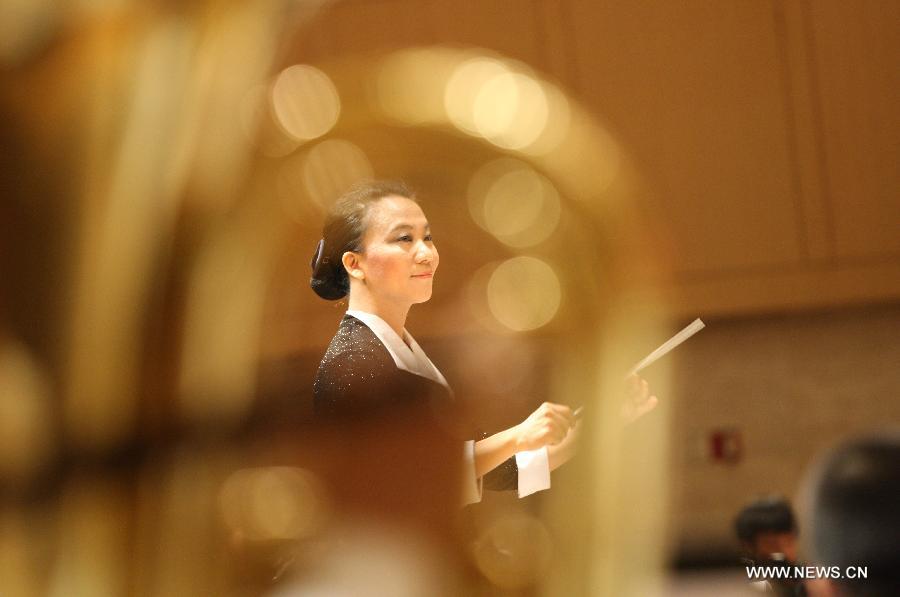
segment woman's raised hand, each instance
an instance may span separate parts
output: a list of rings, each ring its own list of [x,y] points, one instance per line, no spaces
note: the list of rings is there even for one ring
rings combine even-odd
[[[564,439],[571,428],[575,426],[576,420],[571,409],[568,406],[545,402],[521,423],[515,427],[516,447],[517,451],[535,450],[545,446],[558,444]]]
[[[631,375],[626,381],[626,396],[621,411],[622,417],[626,423],[631,423],[654,409],[658,405],[658,400],[656,396],[650,394],[647,381],[636,375]]]

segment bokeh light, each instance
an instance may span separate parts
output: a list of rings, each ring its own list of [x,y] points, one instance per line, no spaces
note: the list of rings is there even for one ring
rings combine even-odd
[[[309,196],[320,205],[325,205],[355,182],[373,177],[373,168],[364,151],[356,145],[348,141],[337,139],[332,139],[321,143],[311,149],[307,155],[303,168],[304,185]]]
[[[528,165],[512,158],[502,158],[487,164],[476,172],[469,185],[468,200],[470,213],[477,224],[509,246],[520,248],[536,245],[546,239],[556,228],[560,220],[561,204],[559,194],[551,182]]]
[[[582,110],[572,110],[568,116],[568,126],[539,138],[533,146],[526,149],[528,153],[541,153],[539,159],[542,169],[555,180],[566,180],[568,187],[564,189],[566,196],[577,201],[590,202],[602,197],[604,201],[614,201],[631,195],[627,187],[630,176],[622,176],[622,153],[618,144],[606,128],[600,125],[593,116]],[[578,175],[582,172],[590,172],[590,176]]]
[[[321,136],[328,132],[337,122],[341,108],[338,92],[329,77],[320,70],[308,65],[294,65],[283,70],[276,79],[272,89],[272,104],[275,117],[285,132],[298,141],[307,141]]]
[[[230,530],[249,540],[261,540],[296,539],[313,535],[318,531],[327,519],[326,503],[320,484],[313,474],[306,470],[294,467],[262,467],[237,470],[223,483],[219,498],[219,504],[224,521]]]
[[[487,285],[487,297],[490,310],[494,318],[504,326],[515,331],[525,331],[535,329],[548,323],[555,315],[560,305],[561,297],[560,282],[553,268],[543,261],[529,256],[518,256],[503,262],[493,271]]]
[[[502,61],[488,57],[476,57],[465,61],[456,68],[447,83],[444,95],[444,103],[447,115],[452,123],[461,130],[471,135],[480,135],[475,116],[475,104],[479,94],[487,83],[498,77],[511,74],[510,70]]]
[[[543,131],[547,124],[548,114],[547,99],[541,86],[530,76],[519,73],[498,74],[483,86],[476,98],[473,110],[476,128],[490,142],[507,149],[520,149],[532,143]]]
[[[546,124],[533,139],[517,148],[528,155],[540,156],[545,155],[557,149],[569,133],[572,119],[572,114],[568,98],[565,92],[555,85],[541,80],[536,81],[541,87],[547,106],[547,119]]]
[[[544,138],[551,120],[551,107],[556,138],[568,127],[568,106],[566,101],[559,101],[560,91],[516,66],[492,57],[480,56],[463,61],[454,71],[447,83],[444,97],[447,116],[455,127],[468,134],[481,137],[502,148],[524,150],[542,141],[535,153],[546,151],[557,143],[558,139]]]

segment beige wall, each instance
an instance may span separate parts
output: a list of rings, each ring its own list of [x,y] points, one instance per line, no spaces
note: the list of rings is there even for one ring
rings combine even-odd
[[[774,493],[796,498],[802,476],[814,455],[846,436],[882,426],[900,424],[900,341],[900,306],[892,306],[795,315],[710,321],[708,328],[673,353],[674,382],[671,508],[675,544],[695,554],[713,555],[718,547],[737,548],[732,537],[732,520],[738,509],[755,496]],[[716,462],[709,457],[709,434],[718,429],[734,429],[741,435],[743,455],[735,464]]]

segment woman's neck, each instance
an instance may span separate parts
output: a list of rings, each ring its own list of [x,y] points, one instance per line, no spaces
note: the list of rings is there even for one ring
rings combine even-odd
[[[351,292],[348,301],[348,309],[353,310],[357,310],[376,315],[385,321],[397,334],[405,343],[404,334],[405,322],[411,305],[407,304],[395,304],[380,302],[376,301],[369,293],[361,292]]]

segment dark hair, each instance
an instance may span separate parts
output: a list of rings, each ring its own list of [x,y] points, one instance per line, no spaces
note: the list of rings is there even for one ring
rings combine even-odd
[[[311,261],[312,273],[310,283],[311,289],[322,298],[328,300],[336,300],[344,297],[350,292],[349,278],[342,262],[342,255],[348,251],[359,252],[362,247],[362,241],[367,225],[367,216],[370,206],[379,200],[389,196],[399,196],[415,200],[413,192],[401,181],[366,181],[354,185],[335,202],[327,215],[323,229],[323,237]]]
[[[893,433],[857,439],[841,445],[824,459],[812,477],[811,490],[809,541],[815,565],[847,567],[852,566],[867,566],[867,579],[841,582],[842,595],[900,595],[900,549],[897,542],[900,534],[900,432]]]
[[[734,525],[736,533],[740,541],[752,544],[758,535],[765,532],[784,533],[794,533],[797,529],[793,512],[791,506],[784,498],[777,496],[770,496],[755,500],[743,508],[736,517]]]

